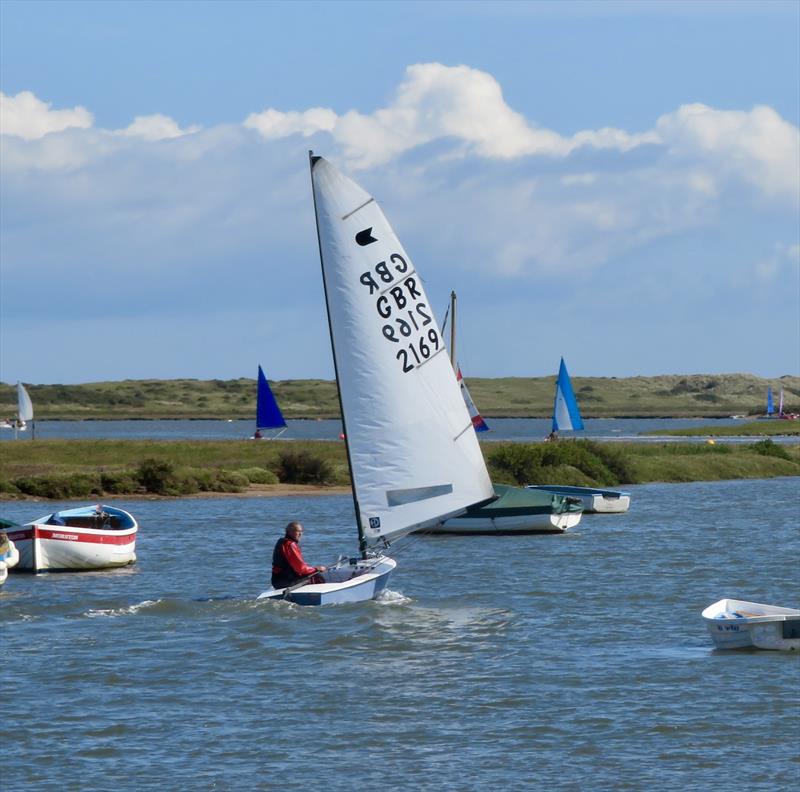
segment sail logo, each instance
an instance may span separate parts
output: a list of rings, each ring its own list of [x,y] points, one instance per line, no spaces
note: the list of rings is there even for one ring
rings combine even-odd
[[[355,236],[355,240],[359,246],[366,246],[375,242],[378,241],[372,234],[372,226],[359,232]]]
[[[379,517],[370,517],[369,520],[369,525],[371,529],[376,530],[380,529],[381,521]]]

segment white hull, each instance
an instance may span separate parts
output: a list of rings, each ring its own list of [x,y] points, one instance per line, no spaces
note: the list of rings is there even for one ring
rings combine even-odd
[[[16,545],[20,556],[17,569],[32,572],[79,571],[111,568],[129,565],[136,561],[135,548],[138,525],[135,519],[124,510],[107,507],[108,513],[124,527],[114,528],[92,528],[87,526],[92,520],[91,509],[87,507],[58,513],[66,524],[58,525],[49,520],[52,514],[7,533]]]
[[[390,575],[396,566],[396,562],[387,556],[378,559],[354,560],[345,565],[332,568],[323,574],[326,582],[319,584],[306,584],[297,588],[279,589],[270,589],[260,594],[258,599],[286,600],[299,605],[326,605],[365,601],[373,599],[385,589]]]
[[[581,512],[558,514],[537,514],[490,518],[472,517],[459,517],[450,519],[439,525],[423,530],[429,534],[443,534],[466,535],[474,534],[489,535],[529,534],[536,533],[562,533],[579,524],[581,517]]]
[[[702,616],[716,648],[723,649],[756,648],[773,650],[794,651],[800,650],[800,610],[731,599],[722,599],[703,610]]]
[[[592,488],[557,486],[559,485],[528,485],[528,488],[548,491],[580,499],[584,513],[626,513],[630,507],[630,494],[626,492],[619,492],[608,490],[599,490]]]

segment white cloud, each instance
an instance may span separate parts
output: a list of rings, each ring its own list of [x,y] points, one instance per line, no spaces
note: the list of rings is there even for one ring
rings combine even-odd
[[[71,128],[89,129],[93,124],[93,116],[86,108],[79,106],[70,109],[52,110],[50,104],[38,99],[31,91],[24,91],[12,97],[0,92],[0,134],[14,136],[29,140],[34,140],[54,132],[58,132]]]
[[[268,139],[300,133],[307,136],[319,131],[329,132],[342,147],[353,168],[366,168],[381,164],[415,147],[441,139],[453,139],[463,144],[463,154],[471,153],[490,159],[510,159],[529,155],[566,156],[579,147],[625,151],[648,142],[658,142],[655,133],[635,134],[612,128],[583,131],[569,138],[534,125],[506,104],[499,83],[488,73],[462,65],[451,67],[436,63],[410,65],[391,105],[367,115],[352,111],[339,116],[331,110],[316,109],[304,112],[281,112],[272,108],[248,117],[244,125],[257,129]]]
[[[298,133],[307,137],[319,131],[332,131],[336,124],[337,116],[332,110],[321,108],[313,108],[303,112],[291,112],[283,113],[276,110],[269,109],[261,113],[251,114],[244,122],[244,127],[256,129],[264,137],[268,139],[276,139]]]
[[[800,130],[782,118],[770,107],[758,106],[749,111],[723,111],[696,103],[681,106],[677,111],[660,117],[656,125],[658,137],[676,158],[701,160],[724,173],[732,173],[758,187],[767,195],[800,200]]]
[[[798,275],[800,275],[800,244],[775,243],[770,253],[759,260],[755,266],[756,276],[762,281],[772,281],[778,278],[785,279],[788,284],[796,285]]]
[[[184,130],[171,118],[161,114],[155,114],[147,116],[137,116],[132,124],[126,128],[117,132],[121,135],[131,137],[137,137],[147,141],[154,142],[166,139],[173,139],[198,132],[201,127],[194,125]]]

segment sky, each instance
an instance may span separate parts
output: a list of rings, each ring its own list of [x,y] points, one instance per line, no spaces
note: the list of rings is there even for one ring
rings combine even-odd
[[[562,355],[574,377],[743,372],[768,377],[800,374],[800,1],[414,2],[48,2],[0,0],[0,381],[38,384],[143,379],[254,377],[260,363],[271,380],[333,377],[308,169],[308,149],[324,156],[375,196],[417,268],[441,322],[451,289],[458,294],[457,354],[465,377],[555,376]]]

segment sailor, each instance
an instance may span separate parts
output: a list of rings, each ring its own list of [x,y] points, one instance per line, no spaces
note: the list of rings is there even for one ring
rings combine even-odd
[[[273,553],[271,582],[274,589],[284,588],[294,584],[305,578],[309,578],[308,583],[319,583],[324,582],[323,578],[315,573],[326,572],[327,566],[311,566],[305,563],[299,544],[304,529],[300,522],[292,521],[286,526],[285,535],[277,541]]]

